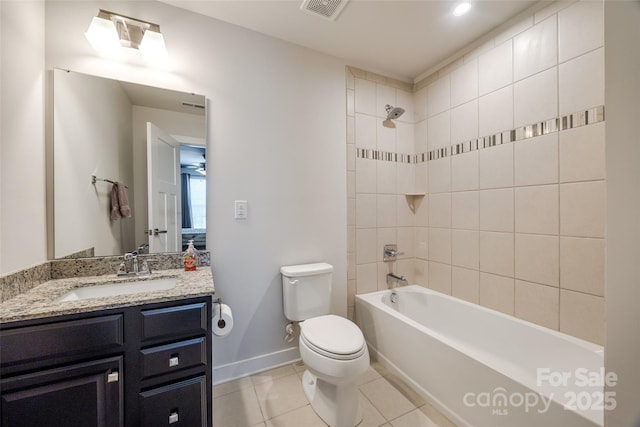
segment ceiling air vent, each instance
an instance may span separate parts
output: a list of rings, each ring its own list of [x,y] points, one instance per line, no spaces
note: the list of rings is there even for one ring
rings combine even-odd
[[[345,6],[348,0],[304,0],[300,8],[302,11],[333,21],[335,20]]]

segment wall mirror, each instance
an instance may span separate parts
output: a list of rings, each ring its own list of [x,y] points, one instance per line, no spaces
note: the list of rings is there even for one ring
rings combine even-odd
[[[182,251],[188,240],[194,240],[196,248],[205,249],[206,223],[206,100],[203,96],[108,79],[55,68],[53,82],[53,249],[55,258],[119,255],[136,250],[152,253]]]

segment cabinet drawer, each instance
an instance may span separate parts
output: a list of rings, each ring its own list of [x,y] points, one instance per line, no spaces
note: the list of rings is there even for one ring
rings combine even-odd
[[[207,427],[207,408],[206,377],[202,376],[140,393],[141,427],[177,426]]]
[[[142,378],[148,378],[157,375],[197,366],[206,366],[207,360],[206,341],[204,337],[193,339],[156,347],[141,350],[140,353]]]
[[[111,349],[119,349],[123,344],[123,314],[113,315],[18,328],[0,331],[0,340],[2,344],[1,363],[5,366],[18,363],[26,363],[36,360],[40,361],[62,357],[81,352],[89,352],[99,350],[107,351]]]
[[[207,332],[207,306],[205,302],[178,306],[174,306],[151,310],[145,310],[141,312],[142,318],[142,338],[144,341],[195,334],[203,334]]]
[[[2,426],[23,427],[45,426],[50,427],[122,427],[124,418],[123,391],[123,357],[119,356],[110,358],[26,374],[1,380],[2,395],[1,400]]]

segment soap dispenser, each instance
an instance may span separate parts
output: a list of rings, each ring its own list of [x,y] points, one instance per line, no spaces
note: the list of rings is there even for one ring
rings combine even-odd
[[[183,262],[185,271],[195,271],[197,267],[197,252],[193,245],[193,240],[189,240],[187,248],[183,255]]]

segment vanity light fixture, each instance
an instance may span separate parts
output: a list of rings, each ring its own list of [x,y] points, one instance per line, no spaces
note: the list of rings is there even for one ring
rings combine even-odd
[[[122,47],[138,49],[144,57],[154,62],[162,62],[167,60],[167,54],[164,39],[158,24],[137,19],[100,9],[98,15],[94,17],[85,35],[95,50],[114,55]]]
[[[457,5],[452,12],[454,16],[458,17],[463,15],[467,13],[471,8],[471,4],[467,2],[462,2]]]

